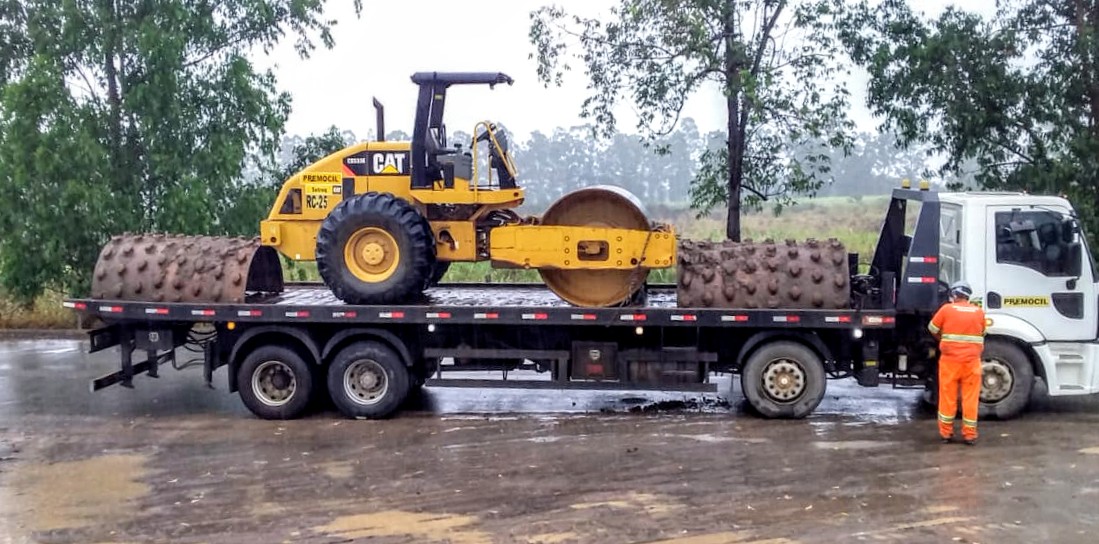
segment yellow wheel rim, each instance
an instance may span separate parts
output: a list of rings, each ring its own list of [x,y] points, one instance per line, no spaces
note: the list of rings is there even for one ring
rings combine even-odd
[[[364,227],[352,234],[345,245],[344,256],[348,268],[356,278],[364,282],[375,283],[384,281],[394,274],[399,263],[400,254],[397,242],[389,232],[377,227]]]

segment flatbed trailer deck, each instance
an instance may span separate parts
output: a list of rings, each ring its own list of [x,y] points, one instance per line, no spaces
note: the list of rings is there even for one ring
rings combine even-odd
[[[283,346],[311,367],[310,396],[320,394],[327,381],[326,370],[348,346],[364,344],[389,351],[407,369],[409,390],[425,384],[433,386],[585,389],[644,389],[712,392],[711,372],[737,372],[760,347],[778,342],[807,348],[821,372],[812,373],[792,367],[772,377],[794,382],[795,392],[774,394],[800,396],[814,387],[823,395],[825,373],[833,377],[850,376],[856,365],[896,323],[894,310],[792,310],[677,308],[675,286],[649,286],[640,305],[608,308],[582,308],[569,305],[541,284],[444,284],[428,289],[416,303],[384,306],[348,305],[335,298],[323,285],[298,283],[277,294],[251,293],[242,304],[168,303],[75,299],[63,301],[65,306],[101,321],[103,326],[90,332],[92,352],[120,346],[120,371],[92,380],[92,391],[116,384],[132,387],[134,377],[145,373],[155,377],[161,364],[176,363],[174,350],[188,344],[201,349],[205,380],[210,383],[215,369],[229,365],[229,390],[240,390],[247,405],[261,417],[297,417],[299,409],[286,410],[275,390],[288,379],[266,386],[241,372],[249,356],[262,347]],[[442,370],[501,370],[503,380],[447,378]],[[549,380],[507,380],[507,371],[524,368],[550,373]],[[777,411],[796,416],[820,402],[811,398],[803,408],[779,403]],[[401,381],[378,373],[358,389],[377,387],[376,380]],[[292,373],[298,361],[282,362],[278,371]],[[343,411],[365,417],[389,415],[395,407],[382,414]],[[143,352],[146,359],[135,362],[133,354]],[[348,383],[345,389],[354,397],[355,385]],[[293,377],[294,387],[303,386],[301,377]],[[443,358],[452,358],[452,364],[439,365]]]

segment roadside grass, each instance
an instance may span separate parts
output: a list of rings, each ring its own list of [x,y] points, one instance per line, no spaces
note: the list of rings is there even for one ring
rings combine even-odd
[[[821,240],[835,238],[844,243],[847,251],[859,253],[861,262],[866,263],[871,257],[888,201],[888,196],[832,197],[807,200],[776,215],[769,211],[747,213],[742,218],[743,238],[759,241],[769,238],[780,242],[786,239],[805,240],[812,237]],[[61,306],[62,295],[51,292],[41,297],[30,306],[23,306],[12,302],[11,298],[0,292],[0,329],[53,329],[72,328],[75,324],[75,314]],[[673,223],[680,238],[691,239],[720,240],[724,238],[725,223],[722,211],[697,219],[692,209],[661,207],[651,211],[655,220]],[[537,270],[511,269],[495,269],[488,262],[452,263],[442,282],[541,283]],[[314,262],[293,262],[283,258],[282,262],[285,281],[302,282],[321,282]],[[648,278],[650,283],[675,284],[675,268],[653,270]]]
[[[49,292],[41,296],[32,305],[23,305],[13,302],[12,298],[0,291],[0,329],[58,329],[75,328],[76,322],[76,314],[71,310],[61,307],[63,296],[56,292]]]

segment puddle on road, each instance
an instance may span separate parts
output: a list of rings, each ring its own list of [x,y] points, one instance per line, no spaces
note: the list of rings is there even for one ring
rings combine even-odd
[[[721,532],[686,536],[652,542],[651,544],[796,544],[797,541],[784,538],[762,539],[754,537],[751,533],[740,531],[742,532]]]
[[[34,532],[83,527],[107,520],[114,523],[134,513],[135,507],[130,503],[148,494],[150,487],[140,480],[146,475],[148,456],[135,454],[101,456],[83,460],[48,464],[30,463],[15,466],[10,474],[5,495],[0,508],[7,522],[17,527]]]
[[[662,514],[684,509],[685,505],[673,501],[668,498],[652,494],[631,492],[627,494],[622,498],[572,504],[570,508],[578,510],[584,510],[596,508],[631,509],[636,509],[652,514]]]
[[[345,479],[353,477],[353,463],[350,461],[335,461],[317,464],[317,468],[328,477],[334,479]]]
[[[564,532],[560,533],[550,533],[534,535],[526,538],[529,544],[558,544],[573,541],[578,541],[582,538],[577,533],[569,532]]]
[[[455,515],[407,512],[403,511],[387,511],[376,513],[345,516],[337,518],[327,525],[314,527],[314,531],[320,532],[332,537],[351,539],[386,537],[409,537],[416,541],[447,542],[454,544],[488,544],[493,540],[488,533],[469,527],[476,525],[479,521],[476,517]]]
[[[857,440],[849,440],[847,441],[820,441],[812,442],[815,448],[829,450],[858,450],[890,447],[896,444],[895,442],[887,441]]]

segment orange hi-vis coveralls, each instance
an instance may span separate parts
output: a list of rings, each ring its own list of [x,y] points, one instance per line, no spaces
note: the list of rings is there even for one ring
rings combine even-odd
[[[940,341],[940,358],[938,368],[938,418],[940,435],[945,439],[953,436],[954,422],[957,411],[958,386],[961,386],[963,422],[962,431],[965,440],[977,439],[977,423],[982,372],[981,363],[986,325],[985,315],[982,308],[964,300],[943,305],[933,317],[927,329]]]

